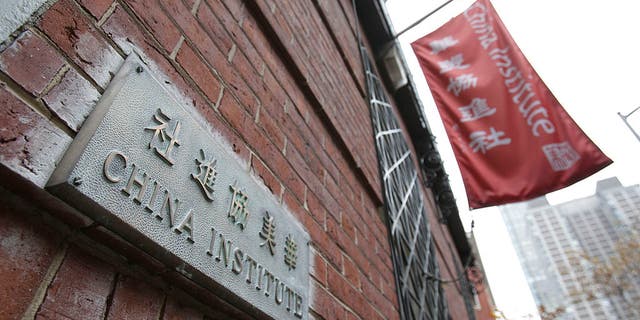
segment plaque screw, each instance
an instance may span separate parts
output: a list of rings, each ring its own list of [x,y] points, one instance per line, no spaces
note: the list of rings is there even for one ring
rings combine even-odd
[[[78,186],[82,184],[82,182],[83,182],[81,177],[74,177],[72,181],[72,183],[74,186]]]
[[[142,73],[143,71],[143,67],[141,66],[137,66],[136,68],[136,72],[138,73]]]

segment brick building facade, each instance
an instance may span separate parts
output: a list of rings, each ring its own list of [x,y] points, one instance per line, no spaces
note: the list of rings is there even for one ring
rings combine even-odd
[[[263,310],[238,302],[238,298],[192,279],[189,273],[148,250],[50,193],[45,187],[61,158],[129,55],[136,55],[180,104],[224,140],[242,169],[255,178],[302,225],[310,237],[309,308],[304,317],[311,319],[388,319],[411,318],[403,290],[396,287],[405,279],[397,272],[402,260],[397,254],[394,262],[384,186],[370,112],[370,94],[358,41],[375,61],[392,37],[381,4],[375,1],[358,2],[359,23],[351,1],[133,0],[57,0],[38,4],[34,13],[27,13],[0,46],[0,271],[0,314],[7,318],[91,319],[95,318],[238,319],[267,317]],[[411,149],[409,160],[419,171],[417,187],[424,198],[424,216],[429,225],[428,238],[437,257],[438,274],[422,272],[422,285],[440,288],[441,298],[421,296],[426,306],[440,301],[439,319],[467,319],[476,317],[468,306],[468,283],[463,278],[465,266],[473,259],[455,208],[446,202],[448,187],[436,155],[411,82],[398,90],[384,89]],[[385,68],[372,66],[373,72],[385,75]]]

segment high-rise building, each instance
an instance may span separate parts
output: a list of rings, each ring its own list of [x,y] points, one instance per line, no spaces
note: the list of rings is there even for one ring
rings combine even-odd
[[[640,279],[636,279],[617,294],[608,294],[604,288],[596,286],[592,279],[594,264],[588,259],[597,259],[605,263],[616,254],[616,247],[623,238],[635,235],[640,228],[640,186],[636,185],[625,187],[614,177],[598,182],[595,195],[552,206],[544,196],[527,202],[501,206],[501,212],[536,303],[548,310],[565,309],[560,319],[632,319],[637,318],[639,310],[632,305],[640,294]]]

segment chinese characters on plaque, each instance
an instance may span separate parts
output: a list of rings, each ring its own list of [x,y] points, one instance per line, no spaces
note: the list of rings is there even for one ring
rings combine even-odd
[[[200,154],[202,159],[195,158],[195,160],[198,166],[197,170],[198,170],[197,174],[192,174],[191,177],[197,181],[205,197],[209,201],[213,201],[213,188],[217,173],[215,166],[218,161],[212,158],[208,160],[205,156],[204,150],[200,149]]]
[[[153,148],[158,155],[165,161],[171,165],[173,165],[175,161],[173,158],[173,147],[181,145],[177,137],[180,131],[180,122],[178,121],[172,120],[159,109],[154,116],[155,121],[158,122],[156,126],[145,127],[144,129],[154,131],[153,136],[148,146],[150,150]]]
[[[142,129],[153,132],[148,145],[148,149],[152,149],[159,158],[171,166],[175,163],[174,157],[179,153],[181,144],[180,133],[182,123],[178,119],[173,119],[159,108],[151,119],[156,123]],[[204,149],[199,149],[199,153],[193,156],[195,166],[194,171],[190,176],[200,189],[205,199],[210,202],[214,201],[215,182],[217,174],[216,166],[217,162],[213,155],[207,155]],[[228,187],[231,195],[227,215],[231,224],[239,226],[240,230],[246,230],[249,215],[249,197],[243,189],[236,182]],[[264,241],[259,243],[259,247],[266,247],[273,257],[276,253],[276,223],[268,211],[264,211],[262,230],[256,235]],[[295,269],[297,256],[297,243],[289,233],[285,241],[283,261],[289,270]],[[181,228],[176,228],[176,232],[181,232]]]
[[[275,229],[275,225],[273,219],[270,215],[268,211],[266,211],[263,220],[262,228],[259,234],[261,238],[265,240],[264,242],[260,243],[260,247],[267,245],[269,251],[273,256],[275,253],[275,246],[276,246],[274,238]]]
[[[247,167],[248,163],[237,155],[224,137],[194,110],[188,110],[148,71],[136,55],[132,54],[127,59],[84,124],[47,184],[48,190],[109,230],[149,253],[161,263],[191,279],[194,274],[210,280],[197,283],[211,290],[221,290],[274,319],[309,319],[309,235],[284,204]]]

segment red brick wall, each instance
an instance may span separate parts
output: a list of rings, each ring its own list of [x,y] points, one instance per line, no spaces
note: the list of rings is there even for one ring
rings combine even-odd
[[[6,195],[0,203],[0,300],[11,297],[11,303],[0,303],[0,313],[19,318],[23,313],[48,318],[63,316],[75,319],[128,316],[135,318],[201,318],[204,313],[211,317],[242,316],[239,311],[219,301],[214,295],[163,266],[136,248],[76,212],[56,209],[61,205],[41,190],[56,164],[128,54],[136,51],[180,102],[196,110],[228,141],[240,160],[302,222],[312,238],[311,297],[311,319],[398,319],[399,313],[386,226],[377,214],[382,198],[370,120],[356,38],[354,14],[350,1],[293,0],[289,1],[191,0],[59,0],[19,31],[0,48],[0,170]],[[443,277],[454,277],[451,239],[432,215],[436,241],[440,243]],[[453,318],[457,319],[460,298],[454,289],[448,288]],[[95,253],[97,247],[118,262]]]
[[[61,224],[58,218],[62,216],[50,205],[52,198],[42,192],[32,192],[33,185],[18,184],[10,191],[0,187],[0,292],[0,312],[2,319],[36,318],[41,319],[173,319],[203,319],[204,315],[216,318],[247,318],[237,310],[210,294],[203,296],[201,290],[175,284],[169,285],[168,279],[175,276],[175,272],[165,269],[160,263],[101,227],[89,222],[64,218],[69,224]],[[16,179],[14,175],[3,170],[1,176],[3,180]],[[204,301],[195,300],[191,295],[205,297]],[[202,303],[207,303],[218,306],[214,310]]]

